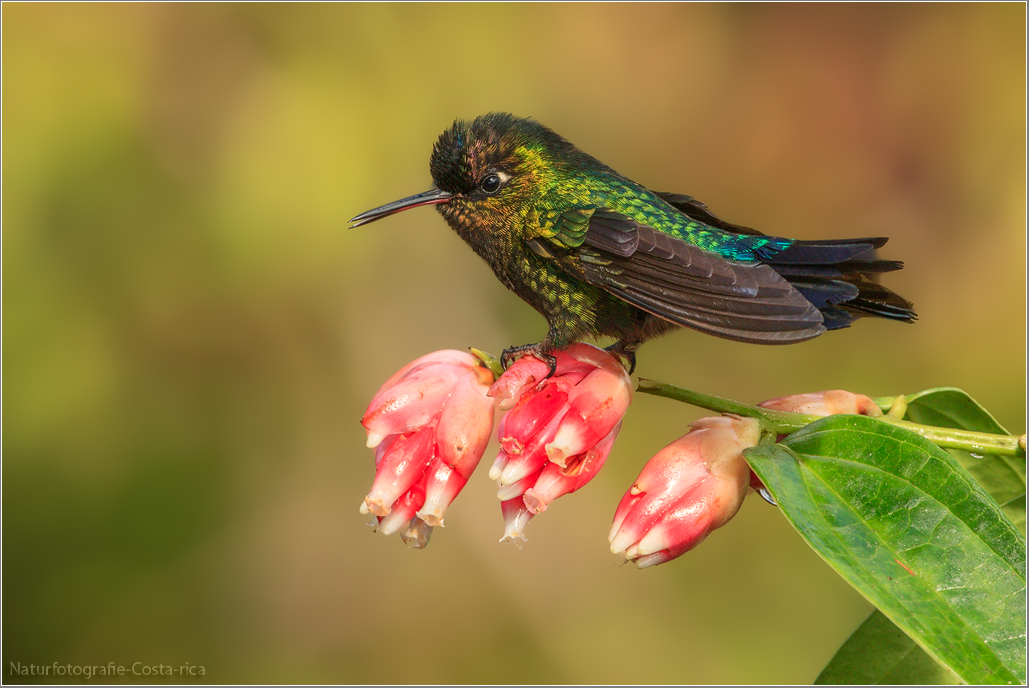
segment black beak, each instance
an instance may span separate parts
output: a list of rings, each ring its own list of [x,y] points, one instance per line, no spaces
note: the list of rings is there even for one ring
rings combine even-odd
[[[428,191],[405,198],[359,214],[350,220],[351,228],[355,228],[370,223],[387,216],[412,208],[425,205],[435,205],[447,202],[453,195],[448,192],[435,188]]]

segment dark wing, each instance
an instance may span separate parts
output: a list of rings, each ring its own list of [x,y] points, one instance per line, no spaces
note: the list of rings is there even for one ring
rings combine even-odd
[[[718,336],[740,341],[769,344],[798,342],[815,337],[825,331],[822,314],[805,297],[771,268],[761,264],[730,261],[612,211],[597,210],[591,212],[587,226],[575,237],[577,246],[569,247],[570,241],[556,241],[550,237],[539,237],[528,242],[535,252],[556,258],[564,268],[576,276],[660,318]]]

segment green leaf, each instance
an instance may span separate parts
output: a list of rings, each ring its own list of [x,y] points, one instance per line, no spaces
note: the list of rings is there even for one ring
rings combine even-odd
[[[957,676],[935,661],[906,634],[879,611],[874,611],[838,651],[815,681],[815,685],[952,685],[961,683]]]
[[[909,637],[879,611],[874,611],[839,650],[817,679],[817,684],[918,684],[925,685],[954,683],[958,678],[934,660]],[[1006,430],[979,404],[962,390],[955,388],[935,388],[905,397],[907,407],[906,418],[914,422],[974,431],[1008,434]],[[1019,531],[1025,536],[1025,465],[1016,459],[994,455],[978,457],[964,451],[948,449],[949,453],[997,500]]]
[[[932,656],[969,683],[1023,683],[1025,679],[1025,540],[992,498],[945,451],[910,431],[862,416],[833,416],[817,421],[787,438],[782,444],[749,449],[745,456],[790,520],[812,547],[879,609]]]
[[[1026,496],[1024,494],[1019,497],[1000,505],[1012,522],[1025,537],[1026,531]]]
[[[962,390],[952,387],[943,387],[924,390],[905,397],[907,405],[906,417],[915,422],[929,425],[1009,435],[1011,434],[983,407]]]
[[[906,419],[919,423],[965,430],[1011,435],[989,412],[962,390],[949,387],[925,390],[906,397],[907,406]],[[978,455],[955,449],[947,449],[949,453],[967,470],[1001,506],[1014,524],[1025,534],[1026,460],[1014,457],[988,454]]]

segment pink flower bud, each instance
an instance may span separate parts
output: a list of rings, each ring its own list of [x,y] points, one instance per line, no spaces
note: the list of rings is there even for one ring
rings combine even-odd
[[[530,474],[538,472],[548,461],[548,456],[543,446],[552,439],[556,433],[561,422],[561,416],[554,416],[537,434],[528,438],[525,447],[517,447],[518,453],[514,454],[507,452],[507,460],[499,479],[500,484],[508,484],[517,481]],[[501,440],[502,447],[509,446],[511,438],[507,437]]]
[[[521,498],[508,500],[501,503],[502,513],[505,523],[505,531],[500,543],[512,542],[519,549],[527,540],[524,532],[525,527],[534,515],[525,506]]]
[[[433,526],[442,526],[445,511],[463,488],[484,452],[492,431],[494,400],[486,396],[493,379],[492,373],[470,354],[457,351],[440,351],[417,359],[389,379],[375,395],[362,420],[368,431],[368,443],[375,448],[376,475],[371,489],[361,507],[362,512],[376,514],[378,531],[388,535],[400,531],[406,544],[417,548],[427,546]]]
[[[554,463],[549,463],[543,470],[531,488],[526,491],[523,498],[527,508],[534,514],[542,513],[554,499],[576,491],[590,481],[599,472],[609,455],[621,426],[620,422],[608,435],[566,467],[561,467]]]
[[[492,386],[490,395],[505,399],[508,412],[502,417],[499,427],[500,452],[490,471],[490,477],[498,481],[498,497],[502,502],[506,526],[505,540],[525,541],[524,528],[531,516],[545,510],[554,499],[579,489],[595,476],[609,455],[632,396],[630,380],[619,360],[602,349],[583,344],[576,344],[553,354],[557,360],[555,375],[545,380],[548,369],[532,356],[517,360]]]
[[[541,439],[549,460],[565,467],[569,458],[583,453],[609,434],[625,414],[632,399],[631,380],[617,358],[598,348],[583,344],[575,344],[563,351],[553,352],[558,361],[555,375],[535,387],[524,384],[524,380],[537,380],[539,360],[529,356],[519,359],[493,385],[489,394],[496,394],[498,390],[519,395],[512,410],[504,417],[500,442],[509,459],[527,452],[531,441]],[[511,480],[518,480],[528,472],[524,472]]]
[[[371,512],[378,516],[386,516],[390,513],[392,504],[403,494],[418,482],[433,457],[433,427],[429,426],[417,431],[397,437],[385,452],[377,466],[375,479],[362,507],[362,513]]]
[[[611,360],[593,370],[569,392],[568,404],[569,409],[553,440],[545,446],[551,461],[563,466],[570,457],[583,453],[607,435],[621,420],[628,408],[632,398],[632,388],[630,379],[620,362],[608,355]]]
[[[414,370],[429,365],[444,364],[468,367],[475,364],[476,358],[467,352],[455,350],[440,350],[423,356],[406,365],[384,382],[376,393],[376,397]]]
[[[548,378],[550,366],[534,356],[526,355],[516,360],[494,384],[489,392],[489,396],[500,400],[499,409],[505,411],[513,407],[528,390],[545,380],[552,381],[553,377]],[[561,374],[580,373],[579,378],[608,359],[614,359],[611,355],[601,349],[585,344],[573,344],[565,350],[551,352],[557,361],[557,367]]]
[[[724,416],[700,419],[691,425],[691,431],[662,450],[648,462],[617,508],[609,538],[612,553],[621,554],[641,568],[660,564],[675,558],[698,544],[713,530],[727,522],[738,510],[749,488],[751,471],[742,456],[742,450],[757,444],[760,438],[760,424],[754,419]]]
[[[467,478],[465,478],[437,457],[426,470],[423,478],[426,494],[424,506],[417,512],[417,516],[427,524],[434,527],[444,525],[443,520],[445,512],[450,505],[467,483]]]
[[[476,366],[463,375],[457,382],[443,406],[436,432],[439,459],[467,480],[481,458],[489,442],[492,430],[494,401],[486,396],[492,381],[492,373],[484,367]]]
[[[382,460],[386,452],[399,435],[388,435],[383,439],[375,449],[375,466],[377,470],[380,465]]]
[[[524,395],[518,404],[504,416],[504,430],[500,437],[501,445],[509,455],[521,455],[525,446],[533,436],[543,428],[556,414],[567,411],[568,393],[559,382],[547,383],[537,393]]]
[[[470,354],[454,351],[437,352],[439,360],[424,356],[421,364],[410,367],[404,375],[396,375],[391,379],[392,383],[384,386],[373,398],[361,422],[368,431],[368,447],[376,447],[386,435],[412,432],[424,426],[439,415],[441,407],[452,391],[458,379],[475,365],[477,359]]]
[[[820,392],[785,396],[761,402],[758,406],[765,409],[798,413],[817,416],[826,416],[838,414],[863,415],[875,417],[882,416],[884,412],[866,395],[856,394],[843,390],[831,390]],[[751,475],[751,487],[762,494],[765,499],[771,501],[766,488],[756,474]],[[777,438],[780,442],[786,435],[781,433]]]
[[[882,410],[869,397],[841,390],[831,390],[822,392],[793,395],[778,398],[762,402],[757,406],[768,409],[820,416],[843,414],[874,416],[883,416]]]
[[[378,530],[385,535],[389,535],[406,528],[411,520],[422,506],[425,499],[425,487],[417,482],[394,503],[389,514],[379,518]]]
[[[526,491],[533,487],[543,471],[542,466],[539,470],[516,481],[511,483],[505,483],[498,480],[498,491],[497,496],[502,502],[511,500],[522,497]]]
[[[499,400],[499,408],[505,411],[511,408],[519,399],[524,391],[544,380],[549,372],[549,365],[533,356],[523,356],[513,363],[508,369],[493,385],[488,394],[491,397]]]

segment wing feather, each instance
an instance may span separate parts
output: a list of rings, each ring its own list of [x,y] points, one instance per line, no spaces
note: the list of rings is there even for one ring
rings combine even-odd
[[[764,343],[786,343],[812,338],[825,331],[822,314],[796,289],[767,265],[729,260],[610,210],[595,210],[578,246],[560,262],[582,279],[662,319],[727,338]]]

